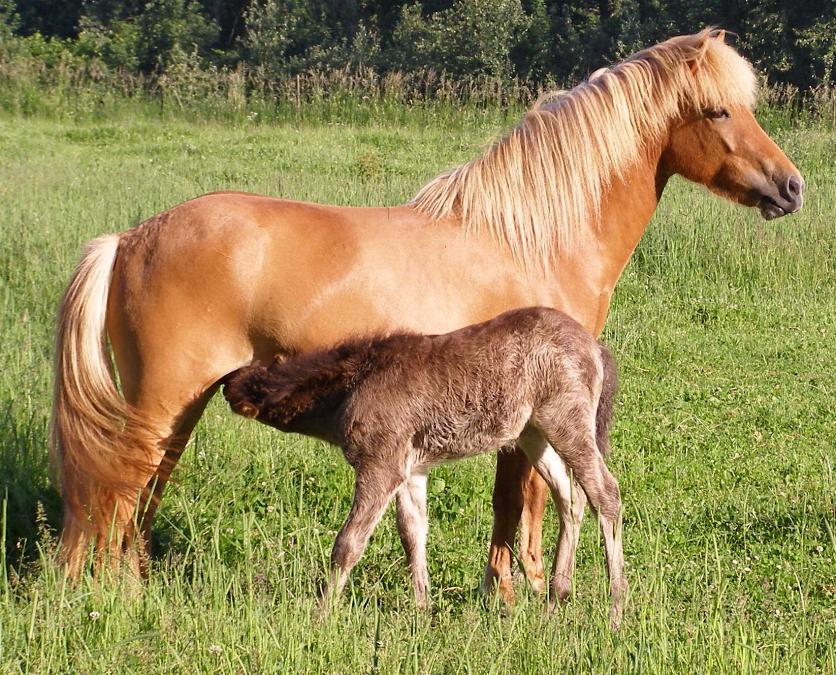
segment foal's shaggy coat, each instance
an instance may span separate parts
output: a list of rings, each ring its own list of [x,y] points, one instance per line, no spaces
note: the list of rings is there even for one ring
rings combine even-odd
[[[443,335],[402,334],[349,341],[331,349],[265,365],[256,365],[239,370],[228,381],[224,392],[234,411],[285,431],[311,435],[340,446],[356,472],[355,497],[348,519],[337,536],[332,555],[331,591],[340,592],[393,495],[397,495],[397,525],[409,561],[418,604],[425,604],[429,585],[426,567],[426,472],[433,465],[519,444],[553,491],[561,518],[561,538],[571,537],[570,522],[583,511],[584,498],[579,489],[570,505],[560,498],[567,465],[601,520],[613,598],[612,619],[618,623],[624,589],[619,488],[603,461],[609,446],[608,434],[616,382],[615,366],[609,352],[567,315],[549,308],[532,308],[507,312],[492,320]],[[576,541],[568,541],[554,567],[553,596],[562,599],[569,594]]]

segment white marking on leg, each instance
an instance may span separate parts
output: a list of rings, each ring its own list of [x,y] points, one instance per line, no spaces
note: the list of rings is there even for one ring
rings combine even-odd
[[[565,600],[571,593],[575,557],[586,500],[583,492],[571,478],[564,462],[553,448],[547,444],[539,448],[528,443],[522,448],[526,451],[530,462],[550,487],[559,514],[560,528],[552,575],[552,587],[553,597],[550,604],[553,609],[556,600]]]
[[[427,568],[426,547],[428,524],[426,500],[427,476],[421,473],[415,473],[400,488],[397,497],[397,514],[398,528],[409,564],[416,601],[419,607],[424,608],[429,606],[428,594],[430,586]]]

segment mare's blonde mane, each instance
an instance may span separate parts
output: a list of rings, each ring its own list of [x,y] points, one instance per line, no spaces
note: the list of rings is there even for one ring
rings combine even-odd
[[[673,121],[694,110],[741,105],[754,106],[756,81],[750,64],[709,29],[694,35],[677,37],[642,51],[527,113],[520,124],[476,159],[438,176],[421,189],[410,203],[434,219],[459,218],[468,232],[485,233],[507,247],[515,258],[524,265],[537,264],[549,267],[558,251],[573,247],[583,226],[598,226],[602,195],[613,180],[624,175],[648,145],[661,141]]]

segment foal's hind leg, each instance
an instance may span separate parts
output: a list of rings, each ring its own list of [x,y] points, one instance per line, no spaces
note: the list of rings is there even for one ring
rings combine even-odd
[[[562,460],[538,433],[532,430],[527,430],[520,439],[520,447],[524,448],[532,464],[550,489],[558,512],[560,526],[552,572],[550,607],[554,608],[556,602],[567,600],[572,592],[572,582],[576,553],[586,501],[585,495],[580,487],[570,477],[566,467]]]
[[[359,560],[366,548],[371,535],[384,513],[389,503],[403,481],[403,475],[394,470],[377,467],[367,468],[361,464],[357,469],[355,480],[355,491],[352,506],[346,521],[337,536],[332,552],[330,578],[323,597],[325,605],[336,600],[341,593],[347,581],[349,573]]]
[[[429,604],[428,594],[430,585],[427,568],[426,547],[428,526],[426,497],[427,479],[426,474],[413,474],[400,488],[397,494],[397,523],[400,536],[409,564],[417,605],[421,608],[427,608]]]
[[[610,617],[613,628],[617,628],[620,623],[627,585],[623,570],[624,566],[621,539],[621,500],[618,484],[606,466],[596,443],[594,416],[590,415],[583,409],[566,409],[544,418],[541,414],[536,423],[560,455],[548,447],[538,461],[538,469],[565,463],[572,471],[576,480],[582,487],[592,508],[597,512],[604,540],[612,603]]]

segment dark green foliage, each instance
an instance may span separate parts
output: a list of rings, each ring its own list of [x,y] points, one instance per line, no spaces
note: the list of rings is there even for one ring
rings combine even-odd
[[[95,0],[85,6],[85,13],[80,17],[77,49],[81,55],[98,57],[109,65],[135,71],[163,70],[182,53],[193,53],[205,58],[218,35],[218,26],[204,15],[201,6],[192,0],[151,0],[147,3],[123,2],[119,0]]]
[[[532,20],[523,10],[519,0],[457,0],[451,7],[423,17],[419,3],[405,6],[388,46],[386,67],[395,70],[406,70],[417,68],[443,70],[457,77],[487,75],[507,79],[514,73],[515,67],[511,60],[511,50],[520,43]]]
[[[766,0],[757,3],[738,0],[435,0],[232,0],[95,0],[52,3],[42,0],[2,0],[0,7],[0,35],[30,36],[33,41],[60,37],[61,48],[86,59],[95,57],[102,65],[135,74],[160,73],[187,60],[192,66],[234,67],[242,62],[275,81],[309,71],[366,69],[379,75],[388,73],[445,72],[458,80],[482,76],[497,77],[507,84],[515,77],[537,85],[546,82],[574,83],[592,70],[672,35],[690,33],[710,24],[735,32],[740,49],[770,80],[803,88],[833,83],[836,57],[836,4],[831,0]]]
[[[377,65],[379,43],[373,15],[363,11],[366,3],[358,2],[337,3],[321,1],[285,0],[253,0],[243,15],[244,32],[241,39],[245,57],[250,64],[263,68],[267,73],[277,76],[297,73],[309,69],[327,69],[352,68]]]

